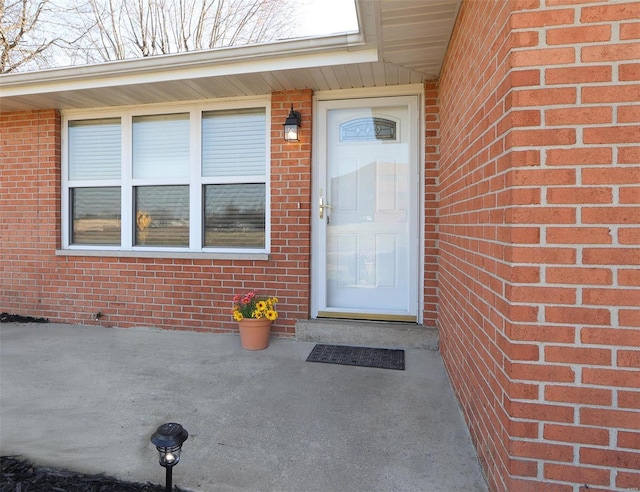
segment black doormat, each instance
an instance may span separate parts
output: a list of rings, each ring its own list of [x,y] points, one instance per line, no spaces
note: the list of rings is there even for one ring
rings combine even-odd
[[[401,370],[405,370],[404,354],[404,350],[387,349],[350,346],[319,344],[316,345],[305,361],[312,362],[318,362],[334,364],[359,366]]]

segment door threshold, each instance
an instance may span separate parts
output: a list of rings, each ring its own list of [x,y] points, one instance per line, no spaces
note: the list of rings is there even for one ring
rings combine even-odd
[[[318,318],[339,319],[349,320],[347,319],[366,321],[381,321],[402,322],[417,323],[417,317],[409,315],[376,314],[364,313],[338,312],[325,311],[318,311]]]

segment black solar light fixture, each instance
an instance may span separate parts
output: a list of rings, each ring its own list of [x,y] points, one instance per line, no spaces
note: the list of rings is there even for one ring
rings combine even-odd
[[[171,422],[160,425],[151,437],[151,441],[156,447],[159,453],[159,464],[166,469],[166,492],[170,492],[172,488],[172,468],[180,461],[180,457],[182,445],[188,438],[188,432],[180,424]]]
[[[301,114],[293,109],[293,105],[292,103],[290,112],[284,124],[284,140],[288,142],[295,142],[299,141],[299,128],[301,125]]]

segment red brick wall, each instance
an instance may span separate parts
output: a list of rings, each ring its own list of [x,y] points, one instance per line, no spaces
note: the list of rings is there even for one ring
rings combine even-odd
[[[440,157],[439,150],[439,131],[440,127],[438,97],[438,87],[436,82],[425,83],[425,148],[424,217],[424,270],[423,299],[423,325],[428,326],[435,326],[437,318],[438,298],[437,262],[438,258],[437,230],[438,214],[438,165]]]
[[[56,322],[96,323],[106,326],[128,327],[141,325],[181,330],[224,332],[237,330],[230,313],[234,293],[251,289],[278,296],[279,318],[272,328],[281,335],[293,335],[295,320],[309,317],[310,208],[311,152],[311,90],[272,94],[272,162],[271,173],[272,252],[269,261],[135,258],[113,258],[89,256],[55,256],[60,242],[60,120],[55,111],[0,113],[0,154],[2,189],[0,194],[2,253],[0,268],[3,278],[0,288],[0,311],[48,318]],[[282,138],[282,125],[292,102],[302,115],[301,143],[285,144]],[[93,319],[98,310],[105,315],[98,321]]]
[[[510,197],[498,161],[505,156],[504,135],[499,135],[498,127],[505,115],[504,100],[508,73],[506,41],[508,37],[509,3],[505,2],[463,1],[439,83],[440,121],[439,207],[439,295],[438,318],[441,352],[492,490],[506,490],[509,467],[509,417],[502,406],[507,384],[504,363],[508,348],[502,335],[508,314],[508,305],[503,295],[505,279],[510,267],[504,258],[506,224],[504,211]]]
[[[640,1],[584,2],[573,0],[529,0],[506,2],[464,1],[439,85],[441,117],[439,323],[443,356],[469,425],[492,490],[595,490],[622,490],[640,487],[640,124]]]
[[[2,277],[0,284],[0,311],[16,312],[40,316],[47,308],[43,299],[51,294],[50,289],[51,275],[57,273],[51,264],[52,254],[60,243],[60,168],[59,161],[61,141],[60,136],[60,119],[56,110],[0,113],[0,269]]]

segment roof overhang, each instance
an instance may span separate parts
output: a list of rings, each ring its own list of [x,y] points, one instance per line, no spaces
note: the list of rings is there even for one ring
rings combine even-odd
[[[185,53],[4,75],[0,75],[0,111],[8,111],[53,108],[64,110],[98,107],[119,106],[219,98],[263,95],[278,91],[310,88],[316,91],[419,83],[437,77],[461,0],[424,0],[418,3],[402,0],[358,0],[356,4],[360,31],[320,37],[295,39],[264,44]],[[436,8],[441,9],[439,16],[434,13]]]

